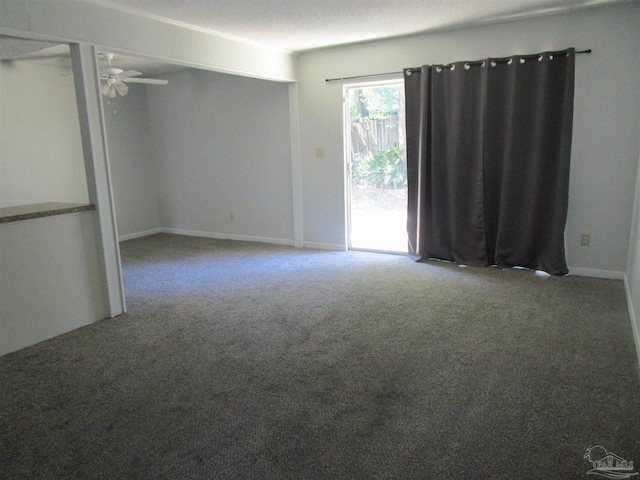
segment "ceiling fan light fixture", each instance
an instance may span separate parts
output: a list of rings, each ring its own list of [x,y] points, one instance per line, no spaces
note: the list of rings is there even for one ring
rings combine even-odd
[[[118,68],[112,67],[111,62],[114,57],[114,53],[104,52],[101,54],[108,60],[109,68],[99,70],[99,78],[104,82],[100,89],[102,94],[114,99],[117,95],[124,96],[128,93],[129,89],[127,82],[157,85],[168,85],[168,80],[145,78],[141,78],[142,73],[136,70],[125,70]]]
[[[117,82],[113,87],[117,92],[119,94],[122,96],[126,95],[129,89],[127,85],[125,83],[121,82]]]

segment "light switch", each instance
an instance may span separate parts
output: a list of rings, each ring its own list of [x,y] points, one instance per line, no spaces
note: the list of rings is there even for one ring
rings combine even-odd
[[[315,150],[315,156],[318,157],[324,157],[324,147],[316,147]]]
[[[582,234],[581,237],[581,246],[589,246],[590,244],[590,235],[588,234]]]

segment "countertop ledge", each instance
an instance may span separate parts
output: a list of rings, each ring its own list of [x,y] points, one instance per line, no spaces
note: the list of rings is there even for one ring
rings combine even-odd
[[[7,223],[65,214],[95,210],[95,205],[89,204],[83,204],[56,202],[48,202],[35,204],[0,208],[0,223]]]

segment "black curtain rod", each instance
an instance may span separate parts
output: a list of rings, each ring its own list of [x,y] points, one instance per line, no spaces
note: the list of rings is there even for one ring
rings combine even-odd
[[[348,80],[366,78],[386,76],[393,75],[398,75],[404,73],[404,71],[399,72],[393,72],[374,74],[363,75],[346,77],[325,79],[325,82],[331,82]],[[586,50],[576,51],[575,54],[589,54],[593,52],[590,48]],[[538,56],[540,54],[536,54],[532,55],[520,55],[526,58],[533,58]],[[415,71],[421,70],[420,68],[414,68],[408,70]],[[557,52],[551,52],[551,54],[559,53],[565,50]],[[468,62],[474,64],[479,62]],[[495,60],[500,60],[499,58]]]

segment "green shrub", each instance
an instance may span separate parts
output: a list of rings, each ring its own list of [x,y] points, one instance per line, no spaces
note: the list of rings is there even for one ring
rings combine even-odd
[[[358,159],[354,159],[354,174],[355,178],[361,179],[365,185],[371,185],[380,188],[398,188],[406,186],[407,182],[407,178],[406,161],[404,157],[404,151],[396,144],[393,148],[386,150],[377,150],[372,156]]]

